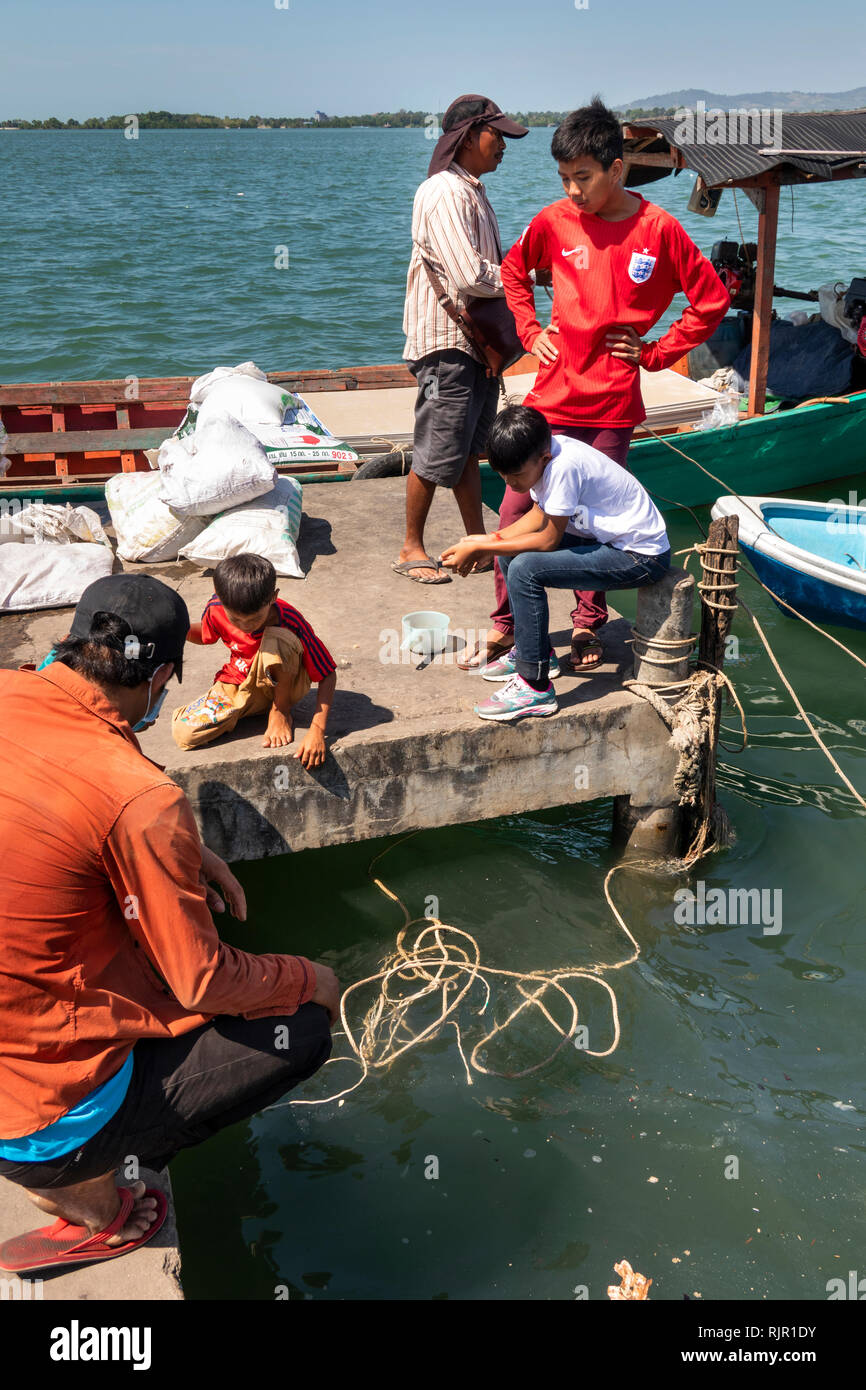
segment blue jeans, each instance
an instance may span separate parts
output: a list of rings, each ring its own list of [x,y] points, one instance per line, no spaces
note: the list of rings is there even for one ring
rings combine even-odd
[[[609,544],[585,540],[566,534],[555,551],[526,551],[511,557],[498,557],[506,580],[509,600],[515,623],[516,668],[524,680],[547,681],[550,649],[547,588],[599,591],[644,587],[661,579],[670,566],[670,549],[658,555],[646,555],[617,549]]]

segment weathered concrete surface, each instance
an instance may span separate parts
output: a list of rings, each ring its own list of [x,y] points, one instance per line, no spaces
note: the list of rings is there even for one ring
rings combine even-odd
[[[40,1271],[28,1276],[0,1275],[3,1299],[28,1301],[71,1300],[133,1300],[168,1301],[181,1299],[179,1242],[168,1170],[157,1173],[142,1168],[141,1175],[148,1188],[160,1188],[166,1195],[170,1204],[166,1222],[151,1242],[134,1252],[99,1264],[58,1271]],[[19,1186],[0,1179],[0,1242],[41,1226],[53,1224],[53,1219],[39,1212]]]
[[[208,748],[182,754],[171,740],[169,708],[206,690],[222,662],[221,649],[187,647],[182,688],[172,685],[161,722],[141,737],[143,750],[168,769],[192,800],[206,843],[229,860],[251,858],[624,794],[637,806],[669,806],[676,760],[660,719],[644,701],[620,688],[633,666],[626,622],[616,618],[604,630],[608,660],[589,677],[565,672],[555,685],[561,709],[554,717],[501,725],[479,720],[472,707],[496,688],[455,665],[466,643],[489,627],[494,584],[490,573],[426,587],[391,572],[403,532],[405,481],[396,478],[305,487],[300,549],[306,580],[280,579],[280,593],[310,619],[338,663],[338,689],[329,725],[330,747],[325,767],[309,774],[288,751],[261,748],[265,716],[253,717]],[[0,620],[0,661],[7,666],[39,658],[68,627],[68,610]],[[455,636],[450,649],[426,665],[398,652],[403,614],[428,607],[448,613]],[[212,592],[210,580],[187,564],[164,564],[147,569],[180,589],[195,621]],[[434,556],[463,533],[452,495],[438,490],[427,529],[428,552]],[[551,634],[561,656],[569,650],[572,597],[565,591],[551,594]],[[307,728],[314,704],[313,692],[297,708],[297,728]]]

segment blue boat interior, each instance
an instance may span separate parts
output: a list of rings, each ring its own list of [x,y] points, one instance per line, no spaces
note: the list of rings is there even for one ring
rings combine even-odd
[[[762,504],[761,509],[765,519],[785,541],[814,555],[856,570],[866,570],[866,507],[849,506],[844,504],[829,511],[807,503]]]

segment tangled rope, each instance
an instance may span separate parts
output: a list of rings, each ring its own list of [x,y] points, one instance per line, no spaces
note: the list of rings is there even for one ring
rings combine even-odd
[[[371,873],[376,863],[397,845],[385,849],[368,867],[378,891],[399,906],[405,918],[393,951],[378,971],[348,986],[339,1001],[342,1030],[350,1049],[349,1055],[329,1059],[328,1065],[347,1063],[360,1067],[360,1074],[353,1083],[320,1100],[293,1099],[268,1106],[340,1104],[376,1070],[387,1070],[398,1058],[421,1043],[441,1036],[445,1027],[453,1027],[468,1086],[474,1084],[473,1073],[510,1079],[521,1079],[545,1068],[577,1034],[579,1019],[578,1001],[562,981],[588,980],[605,991],[611,1005],[612,1041],[604,1050],[580,1049],[591,1057],[608,1058],[619,1046],[621,1030],[616,993],[601,974],[622,969],[638,959],[641,948],[611,898],[610,883],[618,869],[645,867],[643,863],[616,864],[608,873],[604,883],[604,895],[615,918],[634,950],[626,959],[587,968],[571,966],[535,971],[514,971],[482,964],[477,940],[468,932],[429,916],[411,919],[402,899]],[[554,1048],[540,1060],[518,1070],[504,1071],[485,1065],[484,1049],[492,1040],[505,1034],[521,1015],[535,1007],[560,1037]],[[513,980],[522,999],[501,1021],[495,1021],[467,1054],[461,1022],[456,1015],[473,990],[481,990],[481,1007],[471,1006],[477,1018],[483,1016],[492,1002],[491,983],[496,979]],[[356,1026],[349,1021],[350,1005],[359,990],[378,985],[378,994]],[[425,1000],[437,1002],[437,1015],[423,1026],[413,1026],[409,1018]],[[549,990],[564,1001],[569,1018],[565,1027],[554,1016],[545,998]],[[423,923],[421,929],[407,942],[411,929]],[[401,844],[421,832],[415,831],[396,843]]]

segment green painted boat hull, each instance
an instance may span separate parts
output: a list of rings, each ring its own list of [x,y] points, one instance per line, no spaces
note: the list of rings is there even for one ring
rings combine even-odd
[[[730,427],[668,436],[668,444],[659,438],[642,439],[633,444],[629,452],[629,466],[665,512],[678,504],[687,506],[710,505],[719,495],[738,493],[770,495],[866,471],[866,391],[838,404],[815,404],[738,422]],[[498,511],[504,489],[503,481],[486,465],[482,465],[484,501]],[[673,450],[680,450],[718,478],[718,483]]]

